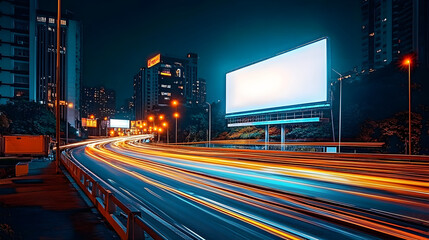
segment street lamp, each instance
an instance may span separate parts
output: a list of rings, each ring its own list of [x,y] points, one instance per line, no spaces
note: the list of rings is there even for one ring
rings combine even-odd
[[[340,76],[339,80],[340,84],[340,95],[339,112],[339,134],[338,149],[339,154],[341,151],[341,132],[342,114],[342,81],[343,77],[341,73],[340,73],[334,69],[331,70],[333,71]]]
[[[60,46],[61,40],[60,42],[61,22],[61,0],[57,0],[57,18],[56,51],[56,75],[55,79],[56,81],[55,88],[56,86],[55,94],[55,98],[56,106],[55,104],[56,126],[56,162],[57,160],[56,167],[56,171],[57,175],[59,173],[60,163],[60,90],[61,92],[60,83],[61,85],[60,76]]]
[[[168,125],[165,121],[162,125],[165,129],[166,127],[167,133],[166,131],[167,137],[167,144],[169,144],[169,130]]]
[[[409,94],[408,102],[408,106],[409,110],[408,117],[409,128],[408,135],[408,154],[411,155],[412,153],[412,149],[411,145],[412,141],[411,134],[411,72],[410,74],[411,68],[411,59],[409,58],[407,58],[403,61],[403,65],[408,67],[408,96]]]
[[[208,134],[208,147],[210,147],[211,137],[211,104],[207,102],[205,103],[208,104],[209,108],[209,117],[208,121],[209,119]]]
[[[160,136],[162,132],[162,128],[158,128],[158,144],[160,141]]]
[[[174,116],[176,125],[175,134],[175,141],[177,144],[177,122],[179,117],[179,113],[175,112],[173,116]]]

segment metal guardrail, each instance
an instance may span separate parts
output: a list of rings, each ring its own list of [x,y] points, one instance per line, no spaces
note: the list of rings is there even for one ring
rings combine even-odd
[[[117,233],[121,239],[125,240],[134,239],[152,239],[156,240],[165,238],[162,234],[158,232],[146,221],[141,216],[141,212],[130,204],[121,202],[110,190],[105,188],[98,182],[91,175],[76,164],[66,152],[60,155],[62,162],[66,169],[86,195],[98,210],[109,223]]]

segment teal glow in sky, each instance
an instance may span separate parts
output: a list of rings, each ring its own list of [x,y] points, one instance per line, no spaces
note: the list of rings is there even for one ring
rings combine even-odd
[[[132,95],[132,80],[139,67],[144,66],[148,57],[156,53],[161,53],[181,57],[191,51],[199,54],[198,76],[207,79],[208,101],[214,101],[218,99],[225,100],[225,73],[249,64],[278,54],[294,47],[325,36],[330,37],[332,50],[332,67],[340,71],[346,71],[361,63],[360,33],[361,29],[360,1],[324,0],[232,1],[228,0],[214,1],[182,1],[178,0],[152,1],[131,0],[125,1],[105,1],[63,0],[63,7],[73,12],[76,18],[83,22],[83,86],[103,86],[117,90],[118,105]],[[56,0],[39,0],[40,6],[56,11]]]

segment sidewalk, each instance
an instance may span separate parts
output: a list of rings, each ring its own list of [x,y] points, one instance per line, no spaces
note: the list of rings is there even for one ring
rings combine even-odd
[[[4,179],[0,179],[0,239],[120,239],[117,235],[96,211],[87,205],[76,189],[72,185],[63,173],[55,174],[55,162],[45,161],[40,160],[31,162],[28,176]]]

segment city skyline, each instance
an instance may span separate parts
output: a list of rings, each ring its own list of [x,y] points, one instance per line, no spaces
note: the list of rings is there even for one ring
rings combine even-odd
[[[117,102],[121,102],[132,95],[132,79],[136,70],[145,65],[148,58],[159,53],[174,57],[184,56],[187,52],[196,52],[199,57],[198,61],[199,67],[198,77],[205,78],[207,82],[207,100],[211,102],[225,98],[225,73],[241,67],[251,62],[259,61],[321,37],[329,37],[332,44],[332,67],[340,71],[346,71],[361,64],[361,51],[360,44],[361,28],[360,1],[343,3],[343,1],[305,1],[293,5],[287,1],[270,1],[262,7],[256,2],[248,1],[244,4],[237,2],[200,3],[196,1],[152,3],[145,4],[138,1],[133,1],[120,5],[110,2],[103,2],[103,11],[98,10],[100,3],[79,1],[68,2],[64,1],[63,8],[71,11],[82,21],[84,41],[83,86],[101,86],[118,89]],[[48,8],[56,5],[54,1],[44,0],[39,5]],[[116,56],[113,60],[105,57],[107,51]],[[129,12],[120,18],[114,17],[124,11]]]

